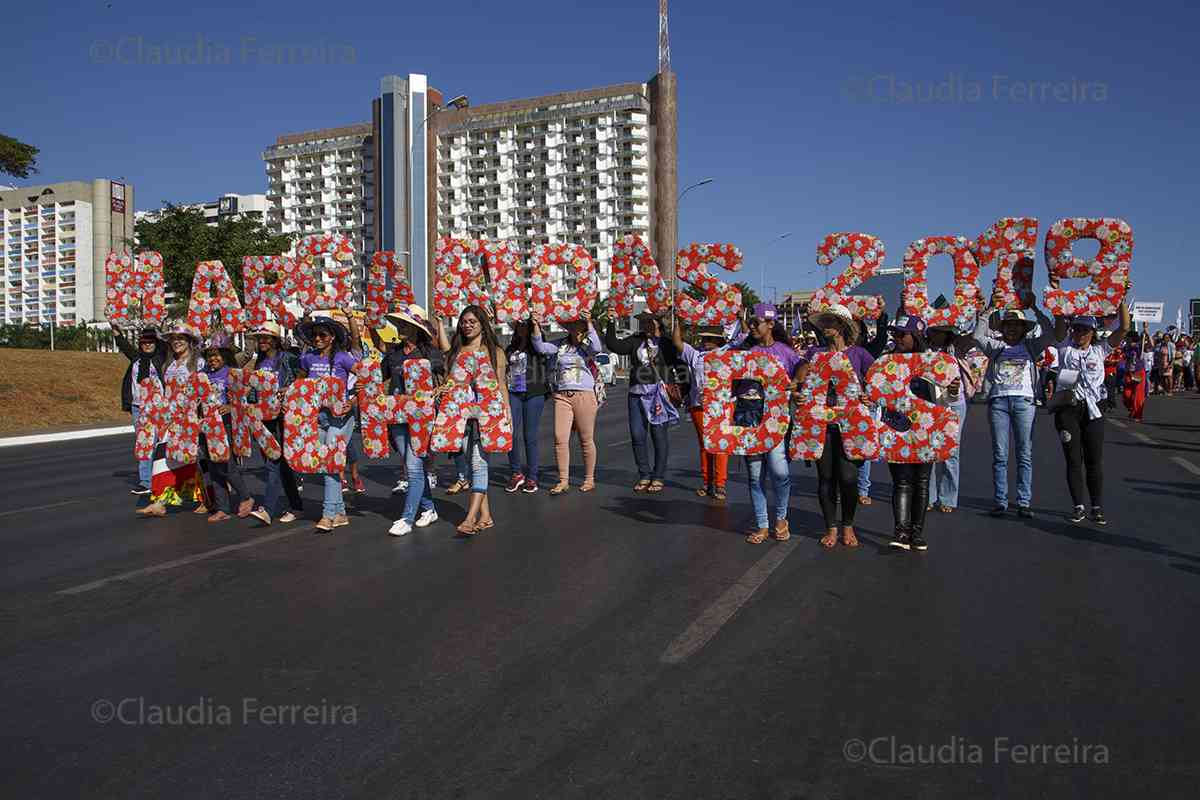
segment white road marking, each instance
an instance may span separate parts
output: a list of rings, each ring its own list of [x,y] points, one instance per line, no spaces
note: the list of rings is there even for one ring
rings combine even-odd
[[[0,512],[0,517],[16,514],[55,508],[71,504],[82,502],[80,499],[76,499],[38,506],[23,508]]]
[[[1142,433],[1138,432],[1133,432],[1132,435],[1135,438],[1144,443],[1151,444],[1156,444],[1155,440],[1148,436]]]
[[[1185,458],[1178,456],[1172,456],[1171,461],[1182,467],[1193,474],[1193,475],[1200,476],[1200,468]]]
[[[0,439],[0,447],[6,447],[56,442],[123,434],[133,433],[132,425],[115,427],[90,429],[57,433],[39,434],[4,438]]]
[[[297,525],[293,528],[253,539],[155,565],[130,571],[66,589],[60,590],[55,594],[70,595],[81,594],[104,586],[110,583],[156,573],[197,562],[219,555],[295,535],[304,531],[312,531],[311,526]]]
[[[1119,428],[1124,429],[1128,427],[1125,423],[1119,420],[1109,418],[1108,421],[1115,426]]]
[[[664,663],[680,663],[707,644],[795,548],[796,538],[786,542],[773,545],[769,551],[753,565],[666,648],[660,659]]]

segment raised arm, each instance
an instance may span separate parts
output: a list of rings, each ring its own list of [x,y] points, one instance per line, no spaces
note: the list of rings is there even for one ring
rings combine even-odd
[[[971,337],[973,343],[983,352],[990,357],[996,353],[999,347],[991,338],[990,334],[992,317],[999,306],[1001,299],[998,293],[994,293],[990,304],[980,312],[975,328]]]
[[[1109,336],[1109,345],[1114,349],[1119,348],[1130,331],[1132,326],[1130,313],[1126,303],[1123,299],[1118,308],[1118,328]]]
[[[887,344],[888,339],[887,332],[888,314],[882,311],[876,325],[876,332],[872,340],[864,345],[864,349],[874,358],[878,358],[882,353]]]
[[[377,331],[373,328],[368,328],[368,333],[374,347],[379,353],[384,353],[385,349]]]
[[[356,319],[351,312],[349,308],[346,308],[341,312],[346,316],[350,335],[351,349],[362,354],[362,346],[361,333]]]
[[[1062,340],[1066,336],[1058,337],[1058,322],[1050,318],[1035,304],[1032,309],[1039,326],[1041,332],[1039,336],[1030,342],[1030,347],[1033,352],[1040,353],[1046,348]]]
[[[533,348],[536,353],[546,356],[557,354],[557,347],[543,340],[540,324],[535,320],[533,320],[530,340]]]
[[[588,325],[586,345],[586,349],[589,355],[593,356],[599,354],[603,349],[602,344],[597,332],[589,320]]]
[[[684,349],[684,343],[682,331],[682,325],[677,315],[675,315],[671,333],[671,340],[677,350],[682,352]]]
[[[119,328],[113,327],[114,339],[117,346],[121,353],[127,357],[131,361],[137,360],[138,356],[138,351],[136,347],[128,341],[124,334]]]
[[[635,352],[640,344],[640,338],[636,335],[624,338],[619,338],[616,334],[615,325],[615,321],[610,319],[607,326],[604,341],[604,345],[610,352],[620,355],[629,355]]]
[[[442,353],[448,353],[451,348],[451,343],[445,332],[444,321],[440,314],[434,314],[432,318],[435,330],[434,344]]]

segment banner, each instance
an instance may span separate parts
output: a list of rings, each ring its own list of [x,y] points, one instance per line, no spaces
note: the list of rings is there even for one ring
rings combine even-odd
[[[1130,314],[1132,322],[1162,323],[1165,302],[1134,302],[1130,309]]]

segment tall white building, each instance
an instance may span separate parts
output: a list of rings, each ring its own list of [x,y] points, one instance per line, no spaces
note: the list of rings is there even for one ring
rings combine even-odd
[[[268,179],[265,225],[272,233],[305,235],[323,233],[345,235],[361,255],[356,283],[356,293],[360,302],[366,266],[375,247],[373,228],[374,202],[374,160],[371,123],[279,136],[275,144],[263,153]]]
[[[240,195],[233,193],[226,193],[216,200],[200,203],[181,204],[181,208],[200,211],[204,216],[207,225],[216,226],[221,218],[239,218],[264,219],[267,208],[267,199],[265,194]],[[156,221],[162,218],[162,209],[148,211],[135,212],[135,221],[149,220]]]
[[[0,321],[11,323],[74,325],[78,323],[104,319],[105,293],[105,258],[110,251],[128,252],[133,239],[133,186],[98,178],[92,181],[67,182],[0,191],[0,229],[4,238],[0,253],[0,271],[4,276],[4,290],[0,297]]]

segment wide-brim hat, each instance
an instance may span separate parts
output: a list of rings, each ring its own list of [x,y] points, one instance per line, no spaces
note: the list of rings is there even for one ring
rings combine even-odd
[[[847,344],[856,344],[860,336],[861,326],[844,304],[833,304],[810,314],[809,319],[810,323],[820,330],[832,324],[840,324],[846,327],[848,332]]]
[[[1073,327],[1075,326],[1086,327],[1094,331],[1099,330],[1100,326],[1099,320],[1095,316],[1085,315],[1071,318],[1069,325]]]
[[[696,330],[695,336],[699,339],[716,339],[724,342],[726,338],[723,328],[720,326],[702,326]]]
[[[188,338],[191,342],[193,347],[198,347],[201,342],[201,337],[198,331],[191,326],[185,323],[177,323],[165,332],[164,337],[168,339],[175,336],[182,336]]]
[[[156,343],[163,340],[162,336],[159,332],[156,326],[150,326],[142,327],[137,333],[137,337],[139,341],[150,340]]]
[[[282,343],[283,338],[283,330],[279,323],[272,321],[266,321],[256,329],[250,332],[249,335],[257,337],[262,336],[273,336]]]
[[[1036,320],[1030,318],[1023,309],[1007,309],[1001,313],[996,323],[998,329],[1002,327],[1006,322],[1019,322],[1024,326],[1027,333],[1037,326]]]
[[[398,330],[401,324],[410,324],[433,337],[432,327],[426,311],[423,307],[417,304],[411,304],[404,308],[384,315],[385,320],[393,324]]]
[[[350,335],[348,329],[338,321],[330,317],[322,316],[302,320],[297,325],[294,332],[298,340],[303,344],[309,347],[315,347],[313,335],[315,328],[323,326],[331,330],[336,344],[342,349],[348,349],[350,342]]]

